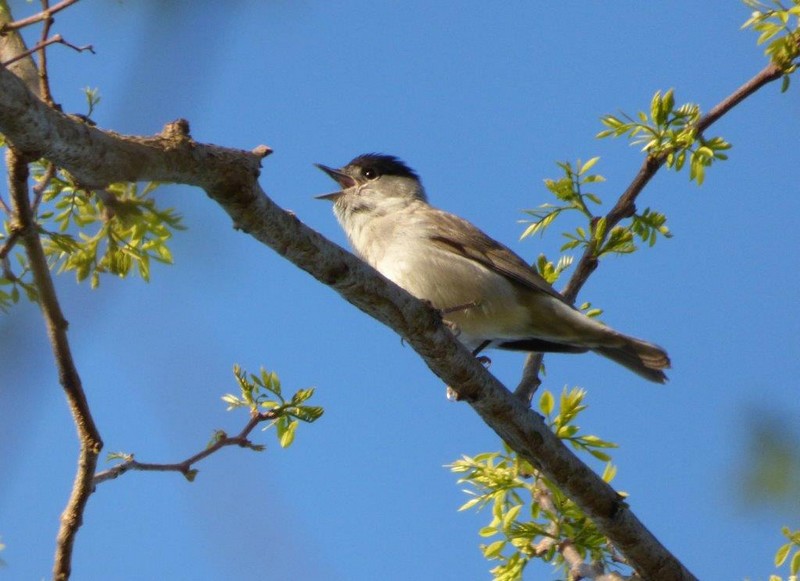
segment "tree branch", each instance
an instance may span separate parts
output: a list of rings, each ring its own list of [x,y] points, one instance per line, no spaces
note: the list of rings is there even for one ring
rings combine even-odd
[[[0,30],[5,30],[0,36],[0,63],[10,60],[24,52],[27,52],[27,48],[19,32],[11,29],[6,30],[7,25],[11,22],[12,17],[7,0],[0,0]],[[9,66],[9,70],[25,82],[28,88],[37,95],[39,90],[38,75],[39,73],[29,52],[26,57]]]
[[[231,216],[234,224],[331,288],[355,306],[395,330],[421,355],[430,369],[457,392],[509,446],[559,486],[586,513],[644,577],[665,580],[695,578],[635,516],[614,490],[572,453],[548,428],[541,417],[533,412],[476,361],[442,324],[439,314],[377,273],[374,269],[315,232],[269,199],[257,182],[260,160],[270,152],[264,147],[249,153],[192,142],[185,122],[170,124],[160,136],[145,138],[120,136],[91,127],[44,106],[10,73],[0,69],[0,131],[20,152],[43,157],[66,169],[82,183],[98,189],[116,181],[166,181],[199,186]]]
[[[62,580],[68,579],[71,571],[71,560],[75,537],[81,524],[86,503],[92,491],[92,480],[96,467],[98,455],[102,447],[102,441],[98,430],[94,423],[71,352],[67,336],[67,322],[60,308],[48,265],[31,208],[28,192],[28,167],[25,157],[10,147],[7,153],[8,176],[12,205],[12,219],[20,233],[21,241],[25,248],[39,295],[39,302],[55,359],[60,381],[65,393],[78,433],[80,444],[78,467],[70,498],[62,515],[57,541],[53,579]]]
[[[605,217],[607,234],[623,219],[633,216],[636,211],[635,202],[645,187],[665,163],[670,151],[664,151],[659,155],[646,157],[636,176]],[[713,108],[696,123],[697,134],[701,134],[738,104],[767,84],[780,78],[784,73],[778,65],[771,63]],[[575,302],[580,291],[600,263],[596,255],[600,243],[592,237],[562,293],[565,299],[571,303]],[[526,359],[521,381],[514,394],[529,405],[540,384],[539,373],[543,356],[537,353],[531,353]]]
[[[8,66],[38,51],[43,51],[44,48],[52,44],[60,43],[78,52],[88,51],[94,53],[94,49],[92,45],[79,46],[64,40],[60,34],[57,34],[52,37],[43,40],[37,43],[34,47],[3,62],[3,66]]]
[[[255,449],[259,448],[249,440],[248,436],[259,423],[275,419],[277,415],[273,411],[261,412],[251,412],[251,418],[238,435],[230,437],[222,432],[214,443],[198,453],[178,463],[144,463],[136,461],[132,455],[121,463],[107,470],[97,473],[92,481],[94,486],[106,481],[114,479],[131,470],[148,471],[174,471],[179,472],[188,478],[192,478],[192,466],[202,460],[225,447],[232,446],[247,447]]]
[[[62,10],[77,2],[79,0],[64,0],[51,7],[46,7],[40,12],[29,17],[15,21],[6,23],[0,26],[0,35],[5,35],[8,31],[17,30],[26,26],[42,21],[51,19],[53,15]]]
[[[39,80],[39,94],[46,103],[51,106],[56,106],[50,90],[47,62],[46,42],[49,36],[50,30],[54,20],[49,12],[49,0],[41,0],[43,10],[42,13],[48,14],[43,20],[43,25],[40,40],[38,46],[40,47],[38,51],[39,62],[37,67]]]
[[[622,219],[632,216],[636,210],[635,202],[641,192],[665,162],[670,152],[666,151],[660,155],[646,158],[634,179],[606,216],[606,232],[610,232]],[[738,104],[764,86],[778,79],[784,74],[779,66],[772,62],[716,106],[698,121],[696,128],[698,134],[701,134]],[[590,244],[584,252],[578,264],[562,294],[571,302],[575,301],[579,292],[597,266],[596,247]]]

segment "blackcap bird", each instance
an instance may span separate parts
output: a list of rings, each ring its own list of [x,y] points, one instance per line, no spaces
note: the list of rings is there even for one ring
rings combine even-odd
[[[650,381],[664,383],[667,378],[663,371],[671,366],[667,353],[659,346],[618,332],[585,315],[573,307],[518,255],[464,219],[431,206],[418,175],[395,156],[366,154],[355,158],[340,170],[316,165],[338,183],[342,190],[317,197],[334,202],[333,210],[357,254],[383,275],[416,297],[427,301],[442,312],[444,318],[454,329],[459,340],[476,354],[487,347],[533,352],[579,353],[593,351],[622,365]]]

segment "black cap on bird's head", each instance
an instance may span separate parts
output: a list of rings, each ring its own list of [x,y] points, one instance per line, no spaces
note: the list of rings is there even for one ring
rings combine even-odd
[[[342,190],[346,190],[360,184],[377,179],[383,176],[392,176],[411,179],[421,185],[421,180],[417,174],[399,158],[389,155],[374,153],[370,153],[357,156],[341,169],[334,169],[321,164],[314,164],[339,184]],[[340,197],[343,191],[316,196],[317,199],[326,199],[334,201]]]
[[[351,167],[361,170],[361,174],[368,179],[376,175],[391,175],[403,177],[408,177],[419,181],[419,176],[407,165],[401,160],[394,156],[374,153],[360,155],[352,160],[347,164],[346,168]]]

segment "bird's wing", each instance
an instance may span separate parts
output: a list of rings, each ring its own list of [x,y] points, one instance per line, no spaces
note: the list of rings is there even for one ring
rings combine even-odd
[[[429,236],[432,242],[456,254],[479,263],[530,289],[545,293],[565,302],[563,297],[541,276],[520,257],[507,247],[492,239],[469,222],[457,216],[438,210],[432,223]]]

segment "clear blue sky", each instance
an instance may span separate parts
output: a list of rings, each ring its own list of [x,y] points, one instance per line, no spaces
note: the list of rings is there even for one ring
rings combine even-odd
[[[521,210],[549,200],[541,180],[557,175],[554,161],[602,156],[596,170],[609,180],[595,191],[610,201],[629,183],[642,158],[622,141],[595,140],[601,114],[644,109],[655,90],[675,87],[677,99],[710,108],[766,64],[753,33],[738,30],[750,11],[737,2],[674,0],[624,3],[572,2],[549,3],[313,2],[81,3],[57,17],[55,29],[75,44],[93,43],[96,57],[55,46],[50,53],[53,92],[66,111],[85,112],[81,87],[99,87],[104,100],[95,116],[99,126],[123,133],[152,134],[179,116],[189,119],[196,140],[249,149],[264,142],[276,150],[265,162],[261,183],[275,201],[336,242],[346,243],[328,204],[313,200],[333,184],[311,164],[341,165],[359,153],[377,151],[399,155],[421,174],[433,203],[471,220],[533,262],[541,251],[554,258],[562,241],[558,233],[519,242]],[[443,385],[399,338],[271,251],[233,229],[227,216],[198,189],[166,186],[158,197],[181,212],[189,229],[174,240],[175,267],[154,267],[152,283],[104,279],[95,293],[65,275],[57,281],[79,370],[108,450],[134,452],[141,461],[167,462],[182,459],[203,447],[215,428],[237,431],[246,418],[225,412],[219,396],[234,389],[231,365],[274,368],[288,388],[317,387],[316,400],[327,412],[314,426],[302,426],[292,449],[282,451],[267,432],[265,454],[230,449],[203,463],[193,485],[174,474],[133,473],[101,486],[90,502],[75,554],[75,580],[216,579],[381,580],[489,578],[476,531],[490,516],[455,512],[465,499],[445,465],[462,455],[498,449],[499,441],[466,405],[446,402]],[[590,391],[582,429],[619,443],[617,487],[628,492],[633,510],[701,579],[767,579],[784,524],[798,528],[798,511],[763,508],[755,496],[743,501],[738,481],[753,419],[775,415],[797,437],[800,315],[797,308],[800,112],[798,85],[782,96],[776,84],[743,104],[710,131],[734,143],[729,162],[712,168],[702,189],[689,183],[687,174],[660,173],[639,203],[665,212],[675,237],[635,256],[604,261],[581,296],[604,309],[608,324],[667,346],[674,364],[669,385],[658,388],[596,356],[549,356],[545,388],[579,385]],[[77,443],[36,308],[25,304],[0,318],[0,514],[5,579],[37,579],[50,576],[55,533],[75,470]],[[509,386],[519,379],[522,355],[494,353],[492,371]],[[550,567],[538,566],[527,578],[552,578]],[[20,15],[32,5],[14,1]]]

